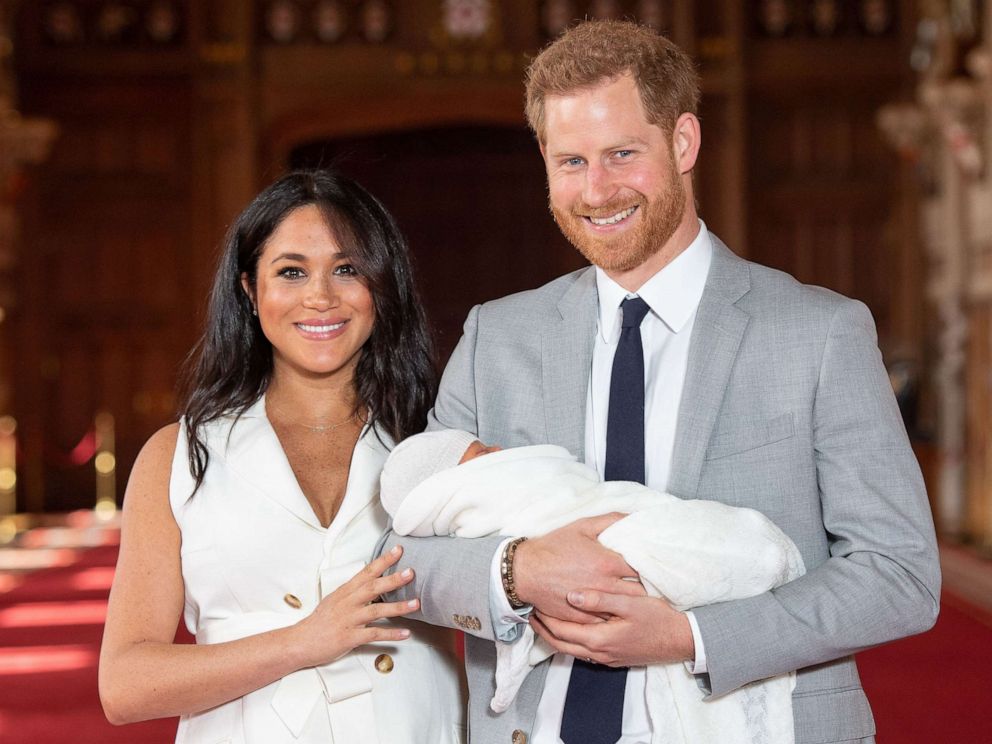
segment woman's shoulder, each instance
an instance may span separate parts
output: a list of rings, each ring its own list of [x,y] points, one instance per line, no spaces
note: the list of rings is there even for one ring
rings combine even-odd
[[[168,481],[176,451],[177,443],[183,428],[181,422],[174,422],[161,428],[150,437],[140,451],[132,469],[132,478],[151,478],[164,477],[164,483]]]
[[[131,470],[124,499],[125,516],[131,515],[130,521],[137,519],[159,519],[166,511],[171,511],[169,496],[173,462],[181,428],[179,423],[172,423],[161,428],[150,437],[140,451]]]
[[[182,421],[176,421],[162,427],[153,434],[146,443],[145,448],[160,448],[162,447],[174,449],[179,435],[184,426]]]

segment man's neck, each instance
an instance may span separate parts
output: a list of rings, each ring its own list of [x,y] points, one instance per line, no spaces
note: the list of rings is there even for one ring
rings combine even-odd
[[[686,211],[678,227],[666,243],[660,249],[641,264],[634,268],[627,271],[614,271],[604,270],[609,277],[628,292],[635,293],[652,277],[662,270],[684,251],[696,238],[700,230],[700,223],[695,209],[691,208]]]

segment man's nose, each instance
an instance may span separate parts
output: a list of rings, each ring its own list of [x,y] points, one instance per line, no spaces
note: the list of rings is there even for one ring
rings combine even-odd
[[[614,195],[616,190],[612,176],[606,168],[599,164],[590,164],[587,168],[582,200],[590,207],[602,206],[610,201]]]

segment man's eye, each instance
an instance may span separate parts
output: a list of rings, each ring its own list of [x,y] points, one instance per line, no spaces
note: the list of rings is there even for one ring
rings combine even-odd
[[[616,153],[618,157],[623,158],[629,157],[629,156],[633,154],[634,153],[630,150],[621,150]]]

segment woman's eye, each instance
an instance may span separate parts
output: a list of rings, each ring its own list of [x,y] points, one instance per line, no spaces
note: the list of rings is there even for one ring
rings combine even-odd
[[[342,264],[334,268],[334,274],[340,276],[358,276],[358,272],[352,264]]]
[[[302,269],[295,267],[285,267],[280,269],[277,273],[278,276],[289,279],[297,279],[303,277],[304,273]]]

